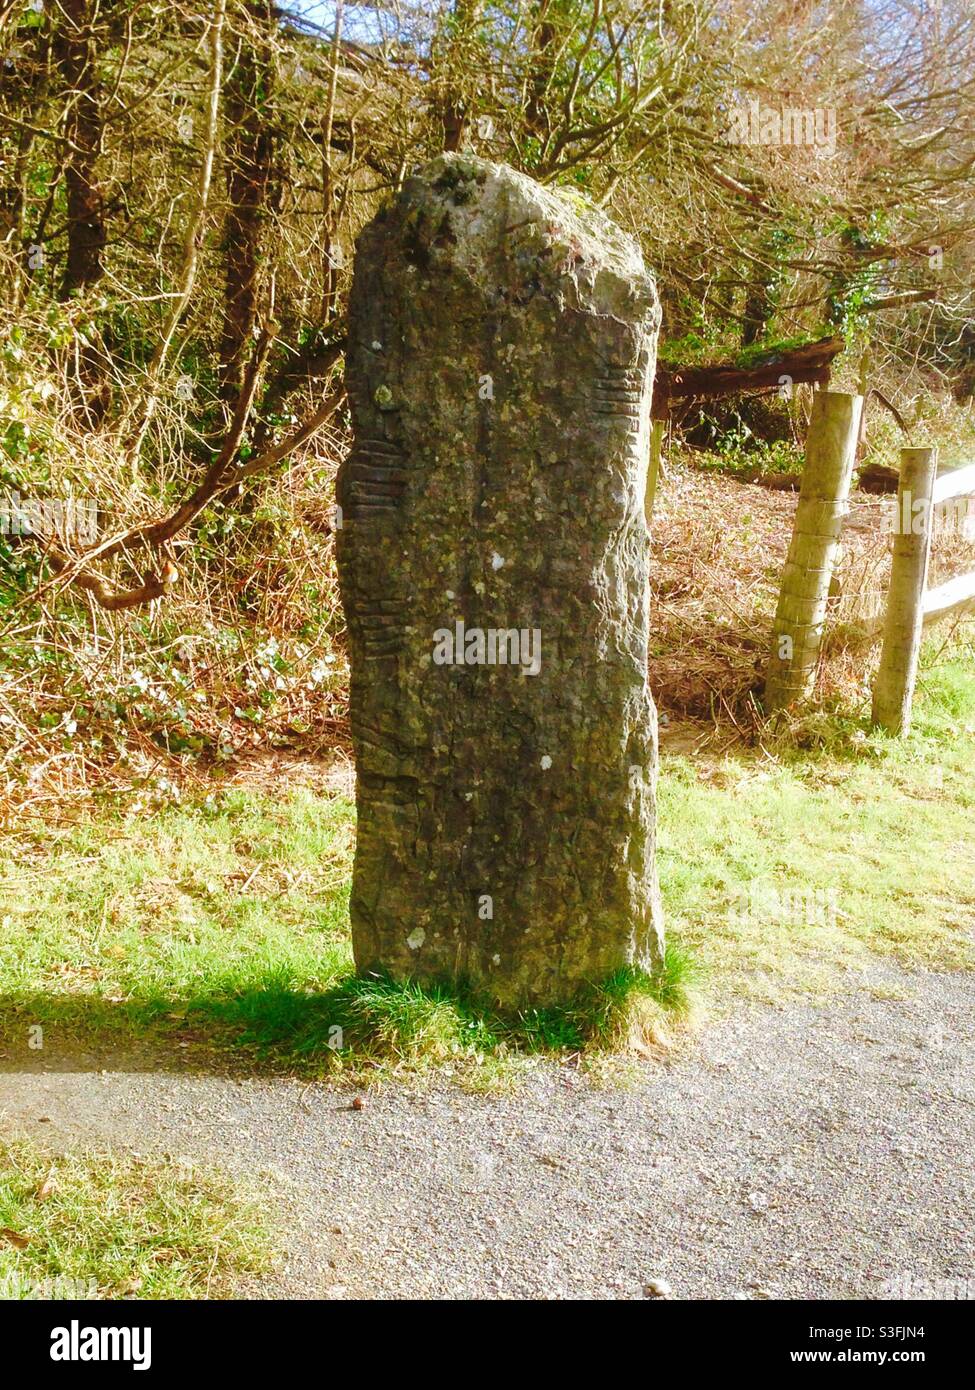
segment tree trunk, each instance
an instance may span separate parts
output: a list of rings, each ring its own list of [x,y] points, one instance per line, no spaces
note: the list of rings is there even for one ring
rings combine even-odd
[[[651,422],[650,445],[647,484],[645,498],[645,515],[648,526],[650,525],[652,513],[662,468],[662,454],[665,423],[662,419],[655,419]]]
[[[225,400],[237,399],[257,313],[259,286],[267,219],[274,180],[276,141],[270,106],[273,76],[270,33],[274,23],[274,7],[262,0],[250,7],[252,24],[262,37],[245,41],[237,63],[226,84],[226,117],[229,133],[226,152],[228,208],[224,228],[225,288],[220,367],[221,392]]]
[[[478,0],[455,0],[452,16],[453,37],[446,45],[443,62],[446,84],[441,110],[444,150],[451,152],[459,151],[463,143],[467,120],[467,104],[464,94],[462,77],[466,69],[464,49],[477,15]]]
[[[62,80],[66,103],[64,127],[64,171],[67,207],[67,258],[59,292],[62,299],[97,282],[103,274],[106,239],[104,196],[96,172],[102,137],[101,89],[97,68],[98,55],[90,0],[60,0],[61,21],[54,38],[54,54]]]
[[[549,123],[547,107],[547,90],[553,69],[554,59],[555,27],[546,17],[550,7],[550,0],[538,0],[530,56],[530,72],[525,117],[529,129],[538,139],[543,149],[549,133]]]
[[[770,280],[753,282],[748,286],[744,305],[741,342],[744,348],[759,342],[765,337],[768,323],[773,311],[770,291],[772,282]]]

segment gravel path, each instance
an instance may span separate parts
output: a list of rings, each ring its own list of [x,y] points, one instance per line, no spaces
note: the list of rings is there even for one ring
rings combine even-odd
[[[288,1263],[257,1295],[294,1298],[641,1297],[649,1279],[666,1280],[675,1298],[889,1297],[889,1279],[966,1280],[975,1295],[975,975],[903,974],[885,966],[856,981],[856,990],[821,1005],[790,1004],[779,1010],[751,1008],[712,1023],[691,1054],[665,1065],[647,1064],[631,1089],[597,1089],[572,1069],[544,1063],[512,1097],[472,1098],[444,1081],[422,1091],[390,1086],[352,1110],[349,1092],[272,1077],[236,1080],[81,1057],[0,1063],[0,1126],[54,1142],[108,1143],[222,1164],[238,1172],[270,1171],[269,1199],[282,1210],[290,1234]],[[877,985],[902,989],[904,998],[878,998]]]

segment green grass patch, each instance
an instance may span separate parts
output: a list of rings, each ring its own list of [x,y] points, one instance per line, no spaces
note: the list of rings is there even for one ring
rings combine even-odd
[[[844,971],[883,956],[910,967],[966,969],[975,965],[975,869],[970,840],[975,797],[975,666],[963,648],[945,655],[930,647],[921,675],[915,732],[902,741],[871,733],[861,719],[817,713],[791,731],[791,740],[722,757],[664,756],[659,789],[659,865],[669,944],[664,970],[652,978],[623,973],[567,1007],[506,1016],[455,991],[355,978],[349,945],[348,892],[354,836],[354,809],[344,797],[298,790],[276,798],[237,790],[211,804],[177,806],[125,820],[106,812],[68,830],[47,828],[7,835],[0,875],[2,978],[0,1041],[6,1056],[29,1060],[32,1045],[62,1047],[86,1040],[123,1046],[137,1039],[164,1049],[175,1065],[244,1065],[362,1078],[440,1067],[479,1087],[496,1087],[534,1055],[601,1051],[667,1040],[690,1017],[703,973],[712,1000],[834,988]]]
[[[202,1010],[217,1016],[238,1009],[245,1019],[249,1001],[312,993],[332,985],[349,964],[347,899],[353,837],[353,810],[346,801],[303,793],[275,800],[234,792],[218,805],[173,808],[121,822],[109,815],[64,832],[42,830],[9,845],[0,876],[0,900],[3,904],[2,976],[6,995],[3,1023],[18,1000],[31,1000],[27,1010],[38,1024],[97,1016],[98,1031],[164,1026],[175,1034],[189,1029],[191,1018]]]
[[[661,970],[654,975],[627,969],[584,992],[569,1006],[501,1013],[489,1003],[446,986],[435,987],[348,975],[312,1001],[290,999],[290,1018],[262,1009],[250,1022],[249,1036],[258,1039],[267,1054],[286,1046],[292,1058],[327,1059],[333,1072],[349,1071],[358,1080],[367,1066],[386,1076],[391,1069],[418,1073],[433,1065],[456,1071],[473,1088],[491,1089],[506,1082],[526,1059],[545,1053],[598,1053],[669,1046],[674,1030],[691,1019],[697,996],[697,966],[678,945],[670,944]]]
[[[660,790],[660,874],[670,930],[699,955],[719,996],[739,992],[771,999],[792,989],[821,990],[836,986],[838,972],[883,955],[906,967],[968,969],[975,965],[975,864],[971,836],[975,798],[975,669],[966,652],[932,665],[938,646],[930,643],[921,670],[914,730],[905,740],[870,731],[865,720],[819,713],[799,722],[769,756],[747,752],[710,763],[681,758],[667,760]]]
[[[299,791],[279,800],[237,791],[214,805],[174,807],[122,823],[105,817],[64,832],[41,830],[12,844],[0,872],[3,915],[0,1039],[8,1056],[28,1056],[29,1047],[93,1041],[163,1045],[186,1066],[202,1052],[222,1054],[227,1065],[256,1065],[361,1079],[436,1066],[459,1070],[471,1085],[493,1087],[509,1076],[522,1058],[545,1051],[599,1049],[625,1037],[663,1042],[670,1026],[690,1013],[690,965],[675,944],[655,977],[632,972],[616,977],[566,1008],[503,1015],[484,1002],[455,991],[355,977],[347,917],[355,810],[346,799]]]
[[[256,1197],[222,1174],[181,1163],[143,1160],[106,1152],[52,1155],[27,1140],[0,1143],[0,1296],[8,1299],[93,1297],[177,1300],[232,1297],[242,1279],[267,1273],[273,1265],[274,1242]]]

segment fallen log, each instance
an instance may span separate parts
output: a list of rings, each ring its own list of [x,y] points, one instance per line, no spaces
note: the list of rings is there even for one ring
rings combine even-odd
[[[743,393],[765,391],[805,384],[828,385],[833,360],[844,348],[843,338],[833,337],[815,341],[796,348],[769,352],[748,365],[722,364],[688,367],[658,366],[655,377],[652,410],[653,418],[668,419],[673,402],[694,399],[714,399]]]

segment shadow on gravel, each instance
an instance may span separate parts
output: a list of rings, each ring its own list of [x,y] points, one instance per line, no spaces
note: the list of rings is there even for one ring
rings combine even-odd
[[[666,1042],[673,1024],[679,1028],[693,1013],[698,976],[695,961],[675,945],[668,945],[659,973],[623,969],[560,1008],[527,1008],[505,1015],[470,993],[447,985],[422,988],[414,983],[348,976],[317,992],[288,980],[271,981],[259,989],[176,998],[163,994],[118,999],[45,991],[0,996],[0,1071],[47,1070],[55,1057],[78,1058],[81,1067],[107,1052],[132,1058],[135,1070],[240,1072],[339,1077],[391,1065],[415,1069],[444,1062],[481,1065],[487,1060],[500,1063],[515,1053],[565,1055],[591,1047],[609,1050]]]
[[[292,1075],[299,1071],[324,1077],[342,1071],[342,1056],[354,1040],[347,1038],[349,1005],[361,982],[349,978],[320,993],[274,985],[234,995],[195,996],[185,999],[159,996],[116,1000],[43,992],[0,996],[0,1072],[45,1070],[54,1065],[63,1070],[87,1070],[95,1060],[112,1057],[114,1069],[141,1071],[254,1072]]]

